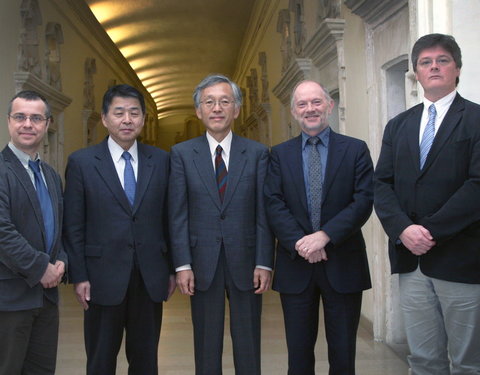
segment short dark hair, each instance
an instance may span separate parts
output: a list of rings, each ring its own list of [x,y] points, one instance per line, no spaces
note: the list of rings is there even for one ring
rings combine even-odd
[[[115,97],[130,98],[134,98],[138,100],[140,104],[141,108],[143,114],[145,114],[145,101],[143,95],[135,87],[125,84],[120,84],[111,87],[106,91],[103,97],[102,104],[102,114],[106,115],[108,113],[110,106],[112,102]]]
[[[35,91],[29,90],[25,90],[17,93],[10,101],[8,107],[8,115],[12,114],[11,113],[13,101],[18,98],[25,99],[23,100],[30,101],[35,101],[40,100],[44,102],[46,108],[45,111],[45,117],[50,120],[52,116],[51,112],[51,108],[46,98],[39,93]]]
[[[198,84],[194,91],[193,97],[195,108],[198,108],[200,105],[201,94],[203,90],[211,86],[222,83],[226,83],[230,85],[232,89],[235,103],[235,105],[238,109],[242,104],[242,94],[240,89],[236,83],[232,81],[227,77],[223,75],[218,74],[214,74],[206,77]]]
[[[453,36],[444,34],[435,33],[433,34],[428,34],[421,37],[417,40],[412,49],[411,58],[412,63],[414,72],[416,72],[418,60],[420,54],[423,50],[439,46],[449,52],[454,60],[457,68],[460,69],[462,66],[462,61],[461,50]],[[458,85],[459,79],[457,76],[456,84]]]

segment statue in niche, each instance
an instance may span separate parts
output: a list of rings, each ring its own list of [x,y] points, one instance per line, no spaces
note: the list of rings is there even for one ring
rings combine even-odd
[[[305,32],[304,9],[303,0],[290,0],[289,5],[289,10],[294,13],[295,17],[294,25],[295,47],[295,53],[297,57],[303,57],[303,51],[305,40]]]
[[[281,9],[279,13],[277,24],[277,32],[281,34],[282,40],[280,49],[282,57],[282,73],[284,73],[287,69],[290,64],[291,58],[293,53],[291,44],[290,23],[290,13],[288,9]]]
[[[342,0],[320,0],[319,3],[319,15],[320,21],[323,21],[323,19],[328,18],[340,18]]]
[[[250,69],[251,75],[247,77],[247,86],[249,90],[250,112],[253,112],[258,104],[258,77],[257,72],[255,68],[251,68],[253,69]]]
[[[267,60],[266,53],[264,52],[259,52],[259,57],[258,64],[260,65],[261,71],[261,81],[262,85],[261,98],[261,102],[264,103],[268,103],[269,101],[269,85],[267,73]]]
[[[36,28],[42,24],[42,19],[37,0],[23,0],[20,7],[21,25],[20,36],[17,59],[17,66],[19,71],[30,72],[39,78],[41,78],[41,68],[39,55],[38,38]]]
[[[94,84],[93,76],[96,72],[96,62],[94,58],[86,58],[84,65],[84,78],[83,99],[84,103],[83,105],[84,109],[88,109],[95,110]]]
[[[61,59],[60,54],[59,45],[63,43],[63,34],[62,30],[61,25],[57,23],[49,22],[46,28],[46,54],[45,58],[46,78],[46,82],[57,90],[61,91],[62,89],[60,66]]]

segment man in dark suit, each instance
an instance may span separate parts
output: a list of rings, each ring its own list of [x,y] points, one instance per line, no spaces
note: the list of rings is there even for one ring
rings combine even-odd
[[[8,128],[11,139],[0,155],[0,371],[1,375],[51,375],[55,374],[59,320],[57,287],[64,274],[67,258],[62,246],[61,237],[63,207],[61,181],[57,173],[46,163],[40,160],[38,152],[51,120],[50,106],[40,94],[32,91],[21,91],[10,101],[8,112]]]
[[[102,143],[73,153],[69,158],[66,173],[65,206],[65,247],[71,259],[69,273],[70,279],[74,284],[77,298],[85,309],[84,326],[87,357],[87,374],[111,375],[116,372],[116,358],[120,348],[124,329],[126,332],[126,353],[129,364],[129,374],[149,375],[158,373],[157,354],[162,315],[162,301],[167,300],[175,286],[167,243],[166,200],[169,167],[167,153],[157,148],[142,144],[136,140],[143,128],[145,117],[145,105],[143,96],[133,87],[126,85],[116,85],[107,90],[103,98],[102,121],[110,134]]]
[[[456,91],[462,64],[460,49],[452,36],[440,34],[429,34],[420,38],[414,45],[411,58],[416,77],[424,89],[424,102],[391,119],[385,128],[381,152],[375,173],[375,209],[389,238],[389,253],[392,272],[399,273],[400,297],[410,351],[409,362],[413,375],[479,374],[480,370],[480,129],[480,106],[462,98]]]
[[[265,146],[232,133],[232,126],[239,113],[242,102],[241,92],[237,85],[224,76],[214,75],[205,78],[195,89],[194,98],[197,116],[204,122],[207,134],[174,146],[171,151],[171,170],[169,190],[169,220],[173,259],[177,274],[177,284],[183,294],[190,295],[194,330],[195,364],[197,375],[222,375],[222,357],[225,305],[225,293],[230,302],[230,325],[233,344],[235,370],[237,375],[260,375],[260,332],[261,294],[269,288],[273,258],[273,240],[266,221],[262,191],[268,160],[268,151]]]
[[[267,214],[270,225],[278,240],[273,288],[280,293],[284,317],[289,360],[289,375],[315,375],[314,347],[317,339],[320,296],[322,299],[330,370],[328,374],[355,375],[355,358],[356,336],[360,315],[362,291],[371,287],[367,258],[361,228],[370,216],[373,202],[373,168],[368,149],[365,142],[333,132],[328,125],[328,118],[335,104],[325,89],[315,81],[303,81],[296,86],[292,94],[291,113],[302,129],[301,135],[272,148],[270,164],[265,185]]]

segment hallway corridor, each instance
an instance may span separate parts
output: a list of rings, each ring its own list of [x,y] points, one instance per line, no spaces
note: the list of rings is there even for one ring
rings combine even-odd
[[[159,350],[159,375],[194,375],[192,326],[190,318],[190,311],[188,299],[177,291],[170,302],[165,304],[162,329]],[[80,375],[85,374],[85,355],[83,343],[83,320],[80,305],[76,302],[71,285],[61,287],[60,334],[57,367],[56,375]],[[284,335],[282,314],[278,293],[270,291],[264,297],[262,323],[262,374],[267,375],[285,375],[287,370],[287,355]],[[405,375],[409,372],[406,363],[402,360],[385,345],[373,341],[371,336],[364,328],[360,326],[357,343],[357,357],[356,366],[358,375]],[[316,353],[317,360],[316,369],[318,375],[328,374],[328,365],[323,327],[319,333],[319,340],[317,344]],[[231,343],[227,326],[225,332],[226,336],[224,350],[224,375],[234,375]],[[117,375],[123,375],[127,373],[127,364],[122,346],[117,366]]]

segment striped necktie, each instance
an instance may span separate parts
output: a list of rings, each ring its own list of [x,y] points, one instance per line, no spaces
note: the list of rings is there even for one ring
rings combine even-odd
[[[433,103],[429,107],[428,112],[429,114],[428,121],[424,130],[423,136],[420,145],[420,169],[422,169],[425,163],[428,154],[433,142],[435,134],[435,129],[436,109]]]
[[[216,180],[220,198],[220,199],[223,204],[223,200],[227,184],[228,175],[225,163],[222,157],[222,153],[223,149],[219,144],[216,149],[215,164],[215,168]]]

